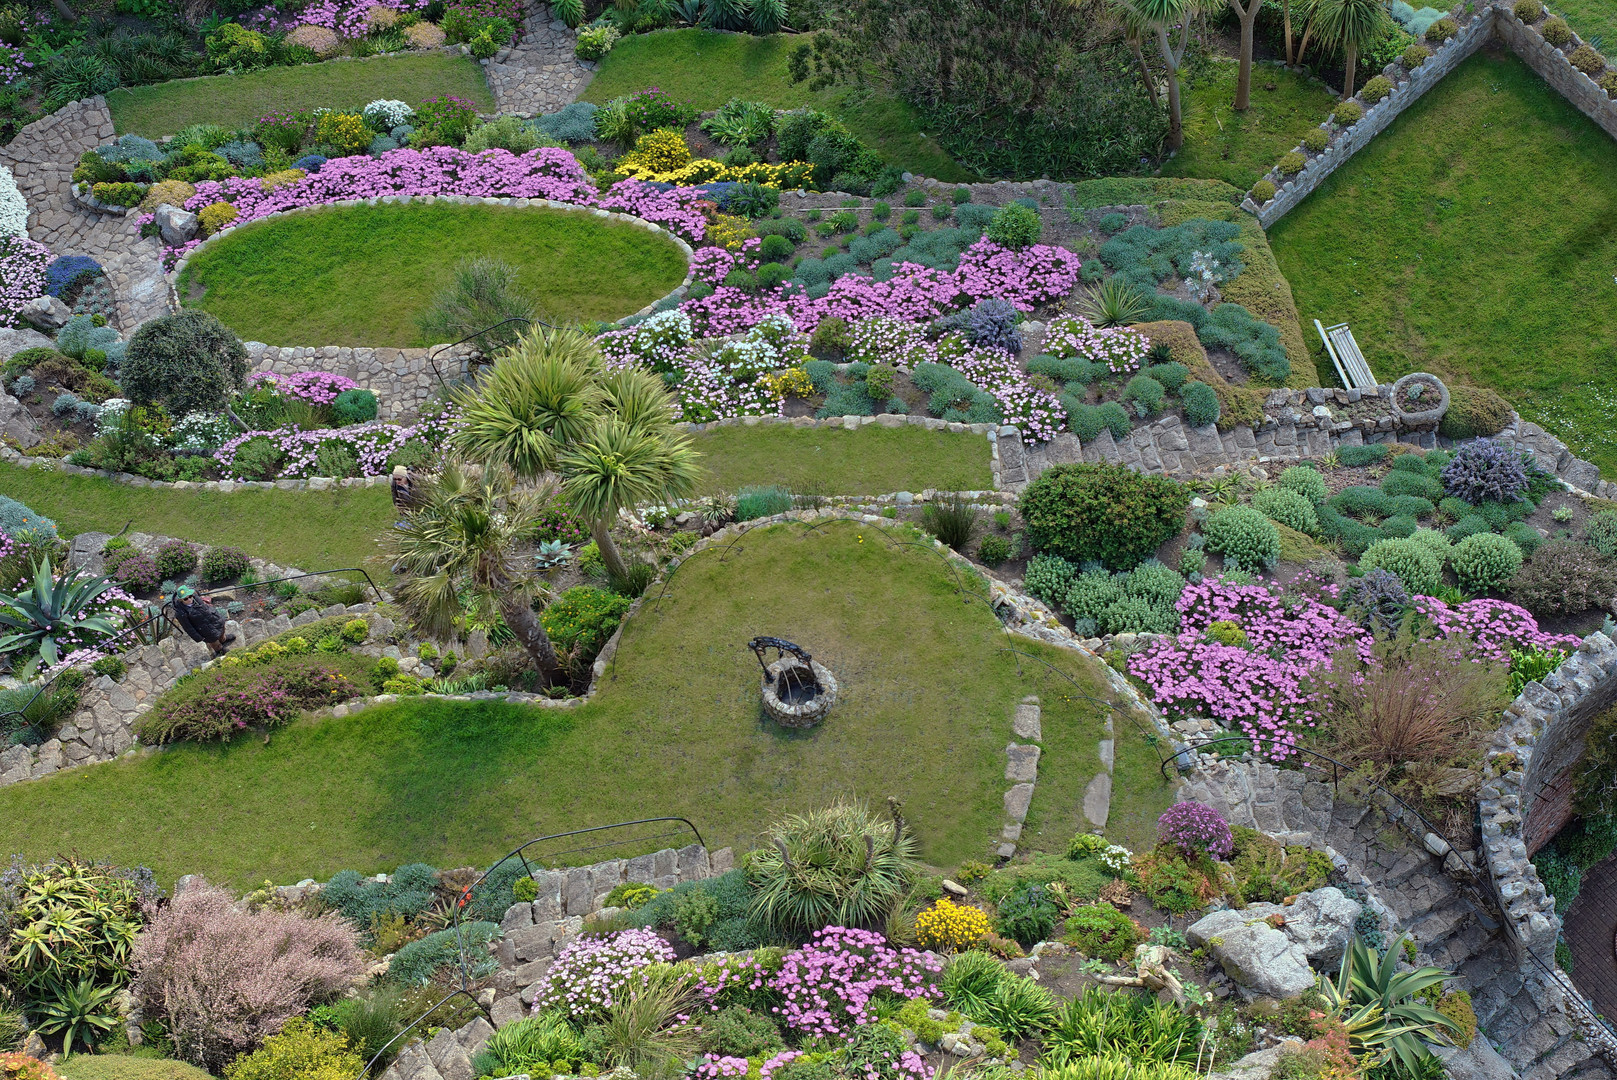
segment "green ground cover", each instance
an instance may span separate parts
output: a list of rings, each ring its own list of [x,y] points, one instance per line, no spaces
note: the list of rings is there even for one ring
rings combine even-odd
[[[1161,175],[1219,179],[1246,190],[1330,113],[1336,99],[1322,86],[1281,67],[1264,64],[1254,65],[1250,106],[1244,113],[1232,110],[1239,64],[1232,60],[1213,60],[1197,67],[1183,88],[1184,145],[1174,158],[1164,164]]]
[[[774,527],[687,561],[660,602],[645,604],[628,628],[596,698],[578,710],[542,709],[489,701],[466,703],[405,701],[340,719],[305,720],[264,740],[250,737],[222,747],[185,746],[138,759],[94,766],[0,790],[0,848],[36,858],[70,850],[151,866],[165,884],[190,871],[238,886],[325,876],[346,866],[370,873],[417,860],[444,866],[485,863],[539,833],[661,814],[688,815],[711,845],[750,846],[770,819],[841,797],[901,798],[928,860],[943,866],[985,856],[1002,818],[1004,751],[1015,703],[1031,692],[1050,702],[1039,795],[1042,831],[1053,849],[1077,828],[1062,777],[1082,786],[1093,774],[1106,711],[1083,699],[1109,693],[1095,662],[1006,635],[981,597],[964,602],[954,573],[929,549],[890,545],[878,529],[839,523],[810,530],[800,525]],[[838,674],[842,693],[828,721],[811,733],[786,733],[761,719],[756,661],[743,643],[763,631],[801,642]],[[1041,665],[1004,651],[1008,645],[1043,656],[1075,679],[1083,695]],[[1164,788],[1153,788],[1154,804],[1130,811],[1152,821],[1169,799]],[[1133,729],[1119,724],[1120,748]]]
[[[340,488],[328,491],[257,490],[233,493],[133,487],[97,477],[75,476],[53,470],[27,469],[0,463],[0,492],[55,520],[63,536],[92,531],[119,533],[127,524],[134,530],[212,544],[235,546],[252,556],[307,570],[359,566],[375,551],[374,538],[395,519],[387,488]]]
[[[1609,55],[1617,46],[1617,6],[1609,0],[1557,0],[1552,6],[1553,11],[1564,16],[1573,29],[1581,37]]]
[[[466,257],[487,256],[519,267],[519,285],[541,317],[553,322],[610,321],[630,314],[677,288],[687,272],[686,258],[669,238],[623,222],[605,221],[583,212],[443,204],[367,206],[314,211],[246,225],[195,255],[188,264],[179,287],[188,304],[213,313],[244,338],[279,345],[335,344],[402,347],[425,344],[414,319],[452,279],[456,264]]]
[[[783,34],[763,37],[689,29],[634,36],[620,42],[603,61],[581,99],[599,104],[654,86],[709,111],[736,97],[767,102],[778,108],[814,107],[835,114],[890,164],[918,174],[952,182],[968,182],[978,178],[951,159],[937,142],[919,130],[920,119],[909,105],[891,96],[836,87],[814,93],[806,83],[792,84],[787,75],[787,56],[800,38]]]
[[[734,492],[744,486],[779,484],[798,492],[822,494],[884,494],[907,490],[984,490],[992,487],[989,446],[984,436],[931,430],[916,426],[884,428],[870,424],[855,431],[837,428],[797,428],[773,425],[722,427],[694,435],[694,445],[704,456],[704,492]]]
[[[1416,369],[1497,389],[1525,416],[1543,424],[1610,476],[1617,467],[1617,437],[1609,420],[1617,404],[1617,373],[1610,364],[1617,340],[1617,145],[1512,55],[1485,49],[1457,69],[1269,231],[1272,248],[1293,289],[1312,350],[1321,349],[1311,321],[1349,322],[1371,368],[1385,382]]]
[[[483,112],[495,112],[495,104],[477,62],[468,57],[433,53],[273,68],[235,75],[220,75],[116,90],[105,95],[118,132],[157,137],[170,134],[192,123],[212,123],[234,128],[254,123],[261,117],[277,110],[309,110],[320,107],[355,110],[378,98],[403,100],[411,104],[446,93],[472,101]]]

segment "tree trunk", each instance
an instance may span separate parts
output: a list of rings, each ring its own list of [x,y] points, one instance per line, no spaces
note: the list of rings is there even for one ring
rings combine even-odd
[[[1178,60],[1170,43],[1168,29],[1164,23],[1157,26],[1159,47],[1163,57],[1166,68],[1169,121],[1170,126],[1165,146],[1170,150],[1176,150],[1182,147],[1183,139],[1180,91],[1178,76]],[[1188,19],[1185,27],[1188,33]]]
[[[77,16],[71,7],[63,0],[53,0],[53,5],[58,13],[65,19],[70,22],[77,22]]]
[[[615,578],[627,577],[627,567],[611,536],[605,521],[596,521],[591,523],[591,532],[608,573]]]
[[[1314,28],[1312,18],[1306,25],[1306,26],[1296,54],[1295,63],[1301,65]]]
[[[1237,0],[1229,0],[1231,8],[1236,12],[1240,25],[1238,86],[1233,107],[1237,112],[1249,109],[1254,43],[1255,18],[1264,0],[1248,0],[1247,7],[1243,8]]]
[[[1138,38],[1130,37],[1128,43],[1140,70],[1140,75],[1149,95],[1153,107],[1159,107],[1160,101],[1154,79],[1150,71],[1140,42]]]
[[[1353,98],[1356,69],[1356,45],[1349,41],[1346,45],[1346,64],[1345,83],[1343,99],[1347,100]]]
[[[1282,0],[1283,17],[1286,63],[1288,67],[1294,65],[1293,39],[1290,15],[1290,0]]]
[[[500,607],[505,623],[541,670],[549,676],[555,676],[562,671],[563,666],[550,639],[526,598],[509,590],[500,593]]]

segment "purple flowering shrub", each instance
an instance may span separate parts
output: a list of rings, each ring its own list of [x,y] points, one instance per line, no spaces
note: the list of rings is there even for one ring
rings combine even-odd
[[[52,258],[49,248],[24,236],[0,236],[0,326],[13,327],[20,325],[20,312],[23,306],[47,292],[47,270]]]
[[[1487,439],[1479,439],[1461,447],[1440,473],[1445,492],[1474,505],[1488,501],[1505,503],[1517,501],[1527,490],[1530,482],[1527,466],[1522,452]]]
[[[147,745],[226,740],[247,728],[280,726],[297,718],[304,709],[339,703],[369,690],[368,685],[361,689],[361,669],[369,665],[364,656],[284,655],[270,664],[222,663],[206,668],[163,695],[154,707],[136,721],[135,734]]]
[[[1204,855],[1220,860],[1228,858],[1233,850],[1233,837],[1229,824],[1217,810],[1196,801],[1182,801],[1168,808],[1158,819],[1158,838],[1160,843],[1171,845],[1188,858],[1197,858]]]
[[[617,991],[634,984],[643,968],[656,963],[671,963],[677,958],[674,950],[660,937],[648,929],[629,929],[600,938],[582,938],[565,947],[555,960],[534,1000],[534,1014],[556,1009],[575,1019],[595,1018],[605,1012]]]
[[[829,925],[815,932],[811,942],[787,954],[771,983],[785,1000],[777,1011],[783,1025],[806,1035],[838,1036],[877,1019],[871,1003],[879,996],[929,1000],[937,998],[936,977],[942,964],[913,949],[894,949],[880,933]]]
[[[441,445],[456,421],[451,414],[429,417],[415,425],[395,425],[378,421],[332,429],[301,430],[294,427],[284,427],[269,431],[249,431],[238,434],[220,446],[213,455],[226,479],[259,479],[248,474],[247,463],[237,461],[238,451],[256,439],[266,439],[281,454],[280,477],[303,478],[317,475],[317,459],[321,445],[329,443],[347,450],[357,458],[357,476],[372,476],[387,473],[389,457],[413,441],[419,441],[434,449]]]
[[[352,380],[343,376],[324,372],[306,371],[284,376],[269,372],[256,372],[248,377],[249,389],[262,385],[285,397],[297,399],[318,407],[329,407],[343,391],[358,389],[358,384]]]
[[[353,40],[365,37],[370,29],[367,14],[372,7],[381,6],[403,13],[420,11],[427,6],[427,0],[314,0],[305,6],[293,6],[287,9],[273,3],[243,16],[239,21],[243,26],[269,33],[284,33],[299,25],[316,25],[332,30],[341,38]]]

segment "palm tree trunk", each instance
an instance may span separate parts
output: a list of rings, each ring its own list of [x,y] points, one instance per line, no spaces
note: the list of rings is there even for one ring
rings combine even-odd
[[[1178,62],[1170,42],[1166,24],[1159,23],[1157,27],[1159,48],[1163,56],[1166,68],[1169,121],[1170,126],[1165,146],[1170,150],[1176,150],[1182,147],[1183,139],[1181,102],[1178,75]]]
[[[1233,107],[1237,112],[1249,109],[1254,43],[1255,17],[1264,0],[1249,0],[1248,6],[1243,8],[1237,0],[1229,0],[1231,6],[1237,14],[1240,26],[1238,84],[1237,91]]]
[[[599,520],[591,523],[591,532],[608,573],[614,578],[622,578],[627,576],[628,571],[624,560],[614,541],[604,520]]]
[[[1310,20],[1306,25],[1296,56],[1295,61],[1297,65],[1301,65],[1314,28],[1313,20]]]
[[[1294,65],[1293,39],[1290,15],[1290,0],[1282,0],[1283,18],[1286,59],[1287,67]]]
[[[505,623],[541,670],[548,675],[559,673],[563,666],[550,639],[526,598],[507,589],[501,593],[500,607]]]
[[[1343,98],[1347,100],[1353,98],[1356,69],[1356,45],[1351,41],[1346,44],[1346,65],[1345,84]]]
[[[1139,68],[1141,78],[1148,92],[1153,107],[1158,107],[1160,103],[1155,81],[1150,72],[1139,38],[1130,35],[1128,43]]]

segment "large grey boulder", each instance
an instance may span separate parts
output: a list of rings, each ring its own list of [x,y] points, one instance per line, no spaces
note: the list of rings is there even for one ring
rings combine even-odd
[[[1486,1036],[1479,1032],[1468,1047],[1432,1046],[1433,1051],[1442,1061],[1450,1080],[1516,1080],[1517,1074],[1510,1064],[1499,1055]]]
[[[1315,976],[1304,949],[1269,922],[1269,918],[1285,910],[1269,904],[1258,904],[1241,911],[1224,910],[1211,913],[1187,929],[1186,936],[1192,945],[1206,946],[1214,958],[1248,997],[1266,997],[1283,1000],[1298,996],[1315,985]]]
[[[1207,1080],[1268,1080],[1278,1063],[1283,1050],[1299,1048],[1303,1044],[1299,1038],[1285,1038],[1277,1045],[1247,1054],[1219,1070],[1208,1074]]]
[[[70,565],[92,575],[100,575],[104,569],[104,557],[101,551],[112,535],[102,532],[87,532],[77,534],[73,539],[68,554],[68,560]]]
[[[47,295],[36,298],[22,305],[19,311],[22,318],[31,325],[41,330],[55,330],[65,325],[73,313],[63,301],[56,297]]]
[[[1293,904],[1282,910],[1285,920],[1284,931],[1291,940],[1302,947],[1311,963],[1331,967],[1339,964],[1362,908],[1361,904],[1345,896],[1337,887],[1326,887],[1300,895]]]
[[[30,448],[42,440],[32,416],[17,398],[0,391],[0,435],[11,436],[24,449]]]
[[[54,347],[54,341],[37,330],[26,327],[19,328],[0,328],[0,358],[8,359],[16,353],[28,349],[42,347]]]
[[[184,244],[195,237],[199,229],[199,220],[198,215],[175,206],[164,204],[158,207],[154,213],[154,221],[158,225],[160,237],[165,244],[174,245]]]

